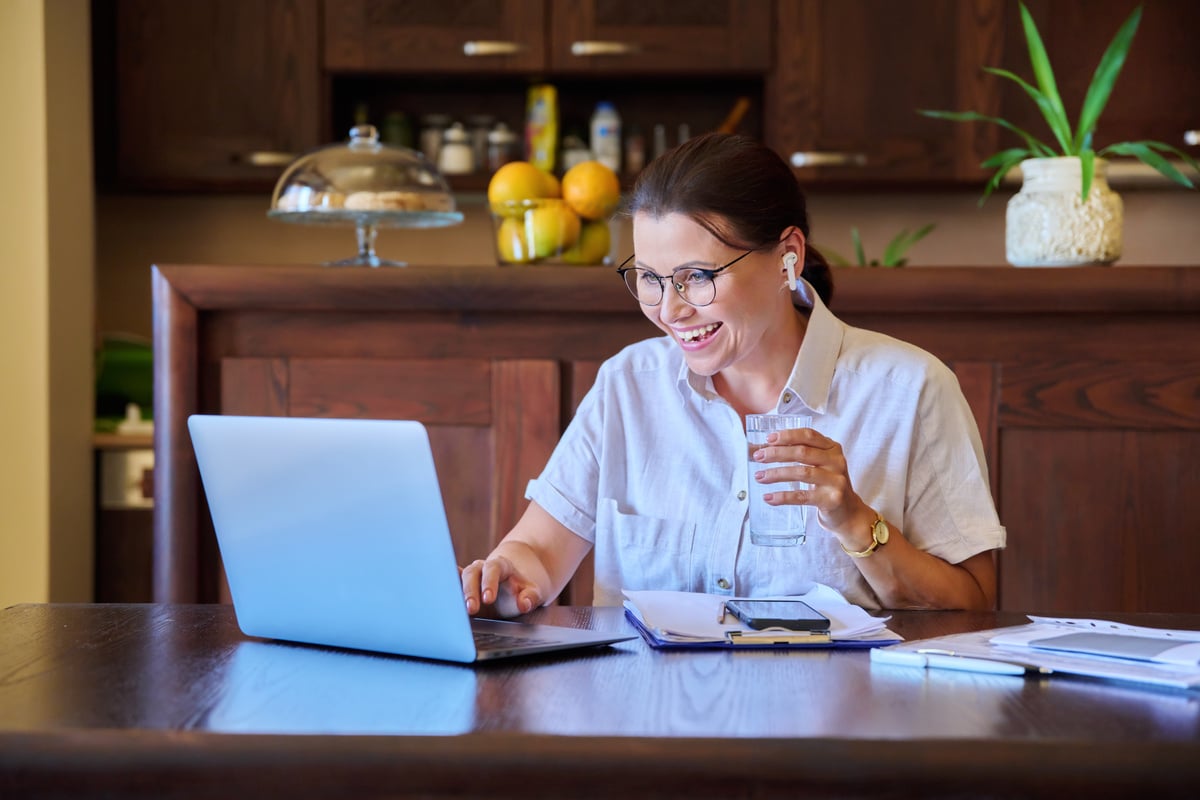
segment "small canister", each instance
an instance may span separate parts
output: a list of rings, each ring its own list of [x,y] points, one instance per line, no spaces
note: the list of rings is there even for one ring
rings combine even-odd
[[[466,131],[461,123],[454,122],[445,132],[439,157],[438,168],[444,175],[463,175],[471,173],[474,167],[474,162],[470,134]]]
[[[505,164],[518,159],[518,139],[516,133],[510,129],[502,122],[498,122],[488,134],[487,165],[489,171],[494,172]]]

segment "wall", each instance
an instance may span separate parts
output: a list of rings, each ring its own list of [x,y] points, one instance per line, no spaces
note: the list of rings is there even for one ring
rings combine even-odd
[[[321,263],[351,256],[355,249],[354,230],[293,226],[267,219],[269,196],[245,195],[239,196],[102,196],[97,199],[97,256],[100,329],[150,335],[149,271],[151,263]],[[889,240],[905,227],[911,231],[933,221],[938,228],[910,250],[910,264],[924,266],[991,266],[1004,264],[1004,209],[1011,191],[999,191],[980,209],[976,190],[911,194],[809,192],[813,242],[853,259],[850,229],[858,226],[868,258],[879,257]],[[1200,257],[1200,192],[1177,189],[1121,188],[1126,208],[1125,251],[1120,263],[1138,265],[1197,265]],[[437,230],[381,231],[377,244],[379,257],[430,265],[494,265],[490,222],[481,196],[459,198],[467,220],[462,227]],[[618,252],[628,252],[629,234],[627,223],[619,236]]]
[[[0,4],[0,105],[11,113],[0,130],[0,246],[0,362],[5,368],[4,392],[0,396],[0,417],[6,422],[0,440],[0,608],[18,602],[90,599],[92,559],[91,350],[93,315],[94,236],[91,164],[88,0],[6,0]]]

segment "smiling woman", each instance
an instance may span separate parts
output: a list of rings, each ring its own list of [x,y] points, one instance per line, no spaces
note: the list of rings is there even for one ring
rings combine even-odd
[[[808,242],[807,202],[791,170],[775,152],[749,137],[706,133],[652,161],[639,178],[630,201],[635,252],[618,271],[646,317],[667,335],[631,345],[605,363],[539,478],[528,485],[529,510],[490,555],[463,568],[464,594],[471,613],[491,603],[504,613],[522,613],[554,599],[590,550],[595,552],[595,604],[620,605],[623,590],[670,589],[733,596],[801,595],[815,582],[833,586],[854,603],[868,607],[987,608],[996,602],[993,550],[1004,545],[1005,534],[992,503],[978,428],[954,376],[938,358],[903,342],[842,323],[827,308],[833,287],[828,263]],[[801,544],[763,557],[746,530],[750,486],[807,484],[807,489],[768,492],[769,504],[811,506]],[[747,413],[809,415],[812,426],[778,432],[748,462],[744,424]]]

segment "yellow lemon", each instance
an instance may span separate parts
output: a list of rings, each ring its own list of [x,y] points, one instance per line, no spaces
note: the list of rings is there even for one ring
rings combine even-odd
[[[578,240],[575,245],[565,251],[562,255],[562,260],[568,264],[587,265],[601,265],[611,249],[611,237],[608,220],[583,222]]]
[[[586,161],[575,165],[566,172],[561,181],[561,191],[563,199],[577,214],[586,219],[594,220],[607,218],[615,211],[620,199],[620,184],[616,172],[598,161]]]
[[[561,201],[545,200],[537,207],[525,213],[525,234],[529,249],[535,259],[547,258],[558,254],[574,245],[579,238],[581,229],[581,219]]]
[[[514,204],[524,200],[548,197],[557,197],[560,190],[557,179],[528,162],[518,161],[505,164],[493,174],[488,186],[488,199],[494,211],[501,214],[519,215],[522,209],[513,207]]]
[[[522,218],[509,217],[503,219],[497,228],[497,250],[500,263],[527,263],[533,259],[527,244],[523,222]]]

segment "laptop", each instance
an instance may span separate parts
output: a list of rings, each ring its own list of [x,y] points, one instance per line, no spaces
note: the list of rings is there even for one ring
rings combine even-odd
[[[468,615],[427,431],[420,422],[213,415],[192,415],[188,425],[240,629],[250,636],[389,653],[463,663],[609,644],[637,636],[511,621],[473,619]]]

